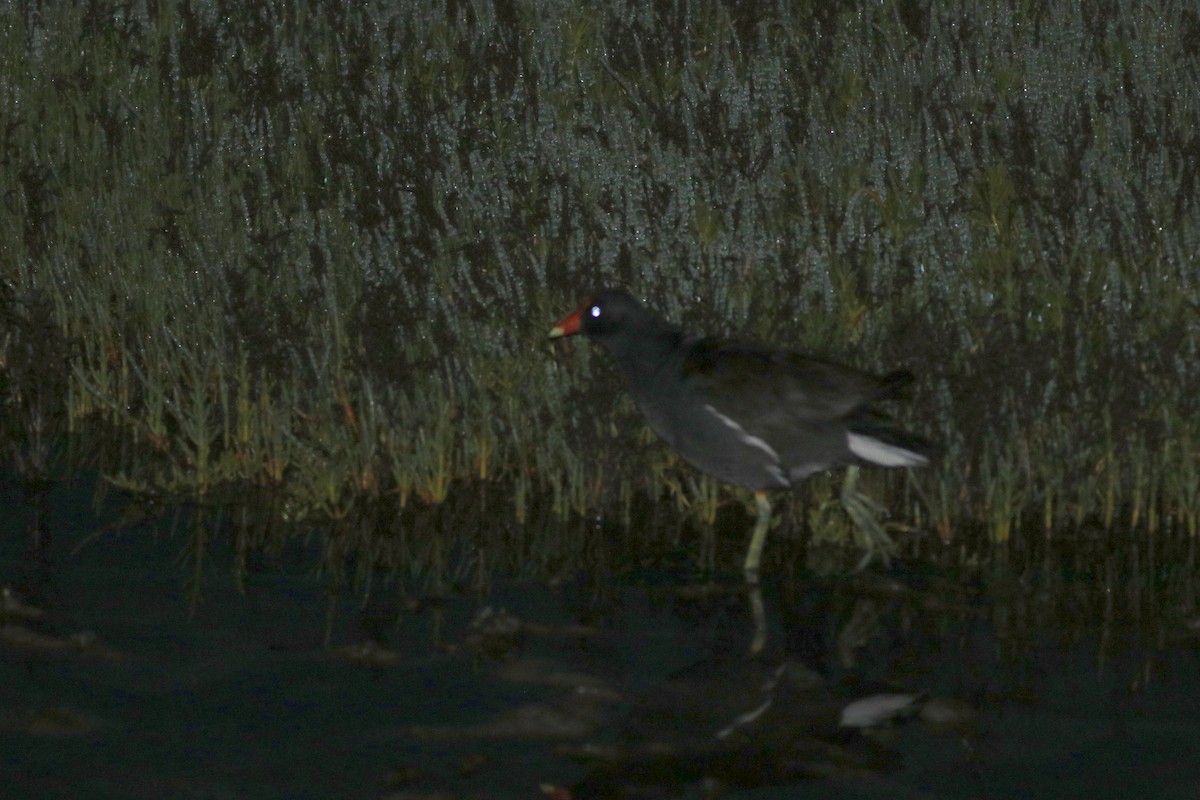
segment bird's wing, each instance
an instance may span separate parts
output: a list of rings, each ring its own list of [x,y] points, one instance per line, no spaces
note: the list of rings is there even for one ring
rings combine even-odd
[[[706,339],[693,342],[684,361],[684,380],[695,388],[707,403],[733,419],[751,421],[773,427],[772,423],[819,423],[839,420],[872,401],[890,396],[911,378],[905,373],[893,373],[881,379],[852,368],[793,353],[778,351],[743,343],[726,343]]]

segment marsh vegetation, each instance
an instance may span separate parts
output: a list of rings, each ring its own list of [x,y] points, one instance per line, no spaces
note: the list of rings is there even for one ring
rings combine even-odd
[[[319,0],[132,2],[15,3],[0,29],[0,241],[0,386],[6,459],[35,481],[86,465],[101,470],[109,486],[152,508],[179,503],[218,509],[238,553],[281,548],[292,537],[316,537],[334,581],[381,574],[436,583],[474,571],[553,575],[581,565],[606,536],[636,521],[638,546],[654,548],[722,521],[748,527],[748,497],[704,479],[651,440],[602,357],[582,347],[560,352],[544,340],[546,328],[594,287],[624,284],[694,330],[756,338],[869,368],[904,364],[921,376],[908,421],[944,446],[939,464],[919,474],[863,477],[919,549],[951,544],[970,558],[995,542],[1024,547],[1045,539],[1195,537],[1200,531],[1200,133],[1200,16],[1184,2],[802,3],[788,9],[766,2],[344,4]],[[815,478],[784,510],[812,542],[852,540],[833,478]],[[191,552],[203,559],[205,529],[197,528]]]

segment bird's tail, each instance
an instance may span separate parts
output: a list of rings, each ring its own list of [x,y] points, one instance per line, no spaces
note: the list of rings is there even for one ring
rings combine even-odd
[[[903,399],[907,399],[911,385],[915,379],[913,373],[905,369],[899,369],[888,373],[879,379],[879,391],[872,400],[881,401]]]
[[[874,421],[864,420],[852,424],[848,432],[848,445],[855,457],[865,464],[888,467],[918,467],[928,465],[936,454],[936,447],[927,439]]]

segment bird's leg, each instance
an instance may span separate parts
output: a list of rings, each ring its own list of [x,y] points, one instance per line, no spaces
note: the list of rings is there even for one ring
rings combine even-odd
[[[755,491],[755,497],[757,512],[756,523],[753,531],[744,566],[745,578],[750,590],[749,599],[754,628],[753,638],[750,647],[750,657],[758,656],[765,648],[767,637],[766,619],[759,580],[759,569],[763,550],[771,518],[771,507],[765,492]]]
[[[859,466],[850,466],[847,471],[841,494],[841,503],[862,536],[866,552],[857,569],[862,570],[877,554],[886,565],[896,552],[896,546],[879,522],[879,518],[887,509],[856,489],[859,472]]]
[[[759,656],[765,648],[767,641],[767,630],[765,610],[761,588],[756,581],[750,585],[748,598],[754,627],[754,632],[750,648],[750,657]]]
[[[748,583],[757,583],[761,557],[769,527],[771,516],[771,506],[764,491],[755,491],[755,498],[757,509],[756,523],[753,531],[744,566],[745,577]]]

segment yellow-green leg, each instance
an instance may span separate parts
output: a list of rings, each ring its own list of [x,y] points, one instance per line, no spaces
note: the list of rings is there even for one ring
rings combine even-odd
[[[761,557],[770,523],[771,515],[771,506],[764,491],[756,491],[755,496],[757,511],[757,520],[753,531],[744,566],[744,573],[748,582],[757,583]]]

